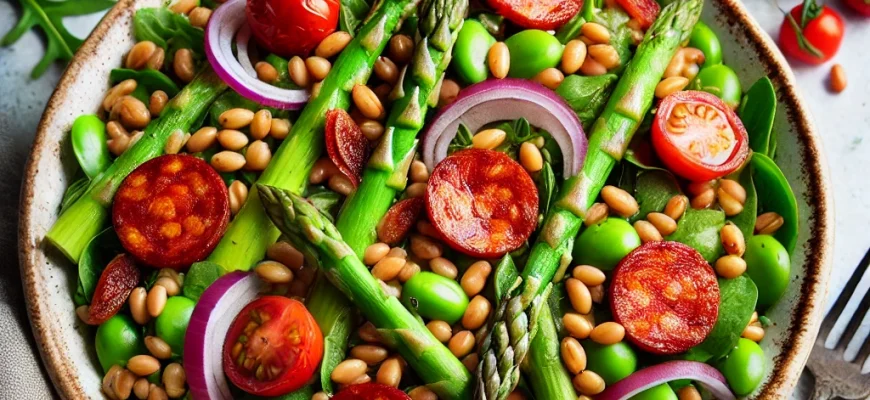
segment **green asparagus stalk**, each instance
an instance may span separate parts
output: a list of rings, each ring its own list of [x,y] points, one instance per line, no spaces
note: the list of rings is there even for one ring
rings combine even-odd
[[[681,43],[687,40],[700,15],[703,2],[699,0],[679,0],[663,9],[655,22],[648,31],[631,62],[625,70],[603,112],[593,126],[586,159],[580,173],[568,179],[563,185],[560,198],[553,206],[532,249],[522,276],[524,287],[519,296],[527,300],[522,303],[526,306],[513,312],[530,314],[534,311],[535,297],[543,295],[548,283],[558,275],[563,275],[571,260],[571,251],[574,239],[579,230],[587,210],[594,202],[616,162],[622,158],[630,141],[652,104],[655,89],[671,59]],[[552,399],[557,395],[550,389],[532,387],[538,397]],[[562,368],[561,364],[549,361],[548,365],[534,365],[535,369]],[[496,380],[491,377],[482,375],[479,368],[479,381],[489,385]],[[526,354],[513,354],[514,362],[521,364],[525,359]],[[509,311],[504,314],[504,321],[519,319]],[[530,317],[529,329],[534,332],[538,321]],[[523,333],[508,331],[508,341]],[[511,362],[496,354],[498,364]],[[531,352],[546,350],[536,346],[529,346]],[[493,342],[506,338],[494,335],[490,337]],[[478,390],[477,394],[493,392],[489,390]],[[492,393],[503,394],[502,389]]]
[[[537,399],[567,400],[575,400],[576,394],[569,373],[563,366],[561,355],[559,334],[552,315],[550,307],[545,305],[540,312],[537,323],[538,327],[530,345],[531,350],[526,361],[522,365],[522,369]]]
[[[77,263],[87,243],[104,228],[109,216],[109,210],[114,194],[125,177],[141,164],[162,154],[167,140],[173,132],[179,130],[186,132],[190,130],[191,126],[208,108],[214,99],[226,89],[226,84],[207,66],[177,95],[166,105],[159,118],[151,122],[146,128],[142,137],[119,157],[102,173],[94,179],[81,197],[64,211],[46,235],[46,239],[57,248],[72,261]]]
[[[470,399],[472,388],[471,376],[464,366],[425,326],[421,320],[404,307],[396,297],[388,296],[360,259],[343,240],[337,229],[327,217],[305,199],[288,190],[258,184],[257,188],[266,212],[273,222],[305,256],[307,261],[321,269],[332,283],[350,299],[378,329],[384,341],[391,347],[396,349],[427,385],[428,388],[444,399]]]
[[[448,64],[450,51],[461,27],[468,4],[466,0],[447,1],[425,1],[421,8],[420,17],[426,23],[420,24],[415,57],[411,60],[412,66],[402,74],[402,81],[397,83],[394,94],[400,97],[395,100],[386,123],[387,133],[381,141],[372,161],[366,169],[359,187],[345,203],[336,224],[341,235],[359,258],[363,256],[365,249],[376,240],[375,227],[387,211],[396,195],[404,187],[409,165],[416,146],[416,137],[423,125],[423,119],[432,98],[438,99],[438,85]],[[311,310],[321,328],[327,341],[320,373],[323,390],[332,394],[331,373],[336,365],[344,359],[351,321],[343,313],[330,311],[346,309],[349,305],[344,296],[324,279],[314,289],[308,298],[309,310],[313,304],[319,307]],[[422,71],[430,74],[418,74],[410,71]]]
[[[289,138],[283,142],[274,155],[269,165],[259,178],[259,183],[278,187],[300,193],[306,185],[311,168],[322,152],[325,115],[329,109],[349,109],[353,87],[359,84],[365,84],[372,71],[373,64],[386,46],[392,34],[408,14],[420,0],[385,0],[379,2],[358,34],[343,51],[322,83],[319,94],[310,101],[292,127]],[[265,213],[255,192],[257,188],[253,188],[247,200],[228,228],[221,241],[209,257],[210,261],[220,264],[227,270],[248,270],[258,261],[262,259],[267,247],[278,239],[279,232],[272,224]]]

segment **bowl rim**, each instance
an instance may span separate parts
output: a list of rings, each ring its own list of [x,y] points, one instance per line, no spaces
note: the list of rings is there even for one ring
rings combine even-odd
[[[808,199],[816,217],[811,226],[806,260],[803,266],[807,268],[798,305],[792,312],[791,329],[782,342],[782,352],[775,358],[772,377],[758,394],[757,398],[778,398],[793,390],[815,342],[823,314],[832,263],[833,237],[833,203],[826,157],[807,108],[798,93],[795,76],[774,42],[761,28],[740,0],[710,0],[728,21],[735,22],[745,30],[749,43],[760,57],[759,61],[768,69],[768,75],[779,88],[778,99],[787,106],[789,120],[794,122],[798,139],[803,145],[802,161],[807,171]],[[42,155],[55,153],[41,151],[46,147],[47,131],[58,113],[64,100],[69,94],[66,88],[76,80],[98,45],[105,37],[111,27],[135,9],[138,0],[119,0],[87,38],[68,65],[48,102],[39,124],[25,169],[25,176],[20,199],[19,232],[19,260],[26,305],[30,323],[42,360],[55,388],[62,398],[81,398],[87,396],[60,339],[60,327],[51,321],[45,321],[41,316],[41,308],[47,306],[36,280],[40,266],[35,261],[35,254],[44,250],[41,239],[33,236],[33,200],[36,194],[35,179]]]

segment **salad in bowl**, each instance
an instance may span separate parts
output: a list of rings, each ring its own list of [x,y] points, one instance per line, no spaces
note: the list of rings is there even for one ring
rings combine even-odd
[[[771,371],[769,347],[759,345],[773,326],[792,324],[771,311],[795,283],[792,269],[801,218],[795,193],[777,161],[777,91],[766,76],[744,88],[714,31],[700,19],[704,1],[442,0],[228,0],[224,2],[177,0],[164,6],[139,8],[131,18],[135,43],[108,76],[111,84],[97,110],[77,116],[68,133],[78,173],[66,189],[58,216],[40,240],[77,266],[71,313],[87,326],[84,341],[95,348],[102,395],[112,399],[530,399],[731,399],[755,394]]]

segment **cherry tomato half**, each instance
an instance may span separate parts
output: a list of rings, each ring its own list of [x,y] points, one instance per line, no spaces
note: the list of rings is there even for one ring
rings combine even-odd
[[[668,96],[660,103],[653,126],[652,141],[657,154],[664,164],[674,173],[692,181],[705,181],[725,176],[740,167],[748,156],[748,135],[742,123],[731,108],[713,94],[697,91],[681,91]]]
[[[262,396],[279,396],[301,388],[313,375],[323,356],[323,341],[320,329],[313,317],[301,302],[281,296],[263,296],[248,304],[234,320],[228,332],[223,351],[224,371],[232,382],[241,389],[251,394]]]
[[[657,17],[660,11],[660,5],[654,0],[616,0],[619,5],[632,17],[638,20],[642,28],[646,29],[650,27]]]
[[[846,3],[862,15],[870,17],[870,0],[846,0]]]
[[[247,20],[254,36],[259,44],[272,52],[285,57],[296,55],[305,56],[321,42],[328,35],[335,31],[339,17],[339,0],[248,0],[246,10]]]
[[[516,24],[524,28],[545,30],[556,29],[566,23],[579,11],[582,4],[582,0],[488,0],[489,5],[499,14]]]
[[[411,398],[404,392],[394,387],[376,383],[363,383],[349,386],[337,393],[332,400],[410,400]]]
[[[801,47],[797,33],[788,18],[783,21],[780,32],[779,42],[784,53],[792,57],[810,64],[821,64],[833,58],[840,46],[844,35],[844,25],[842,17],[835,10],[823,5],[820,14],[809,21],[803,29],[803,35],[806,40],[821,53],[820,57]],[[800,24],[803,5],[798,5],[791,10],[790,14],[797,24]]]

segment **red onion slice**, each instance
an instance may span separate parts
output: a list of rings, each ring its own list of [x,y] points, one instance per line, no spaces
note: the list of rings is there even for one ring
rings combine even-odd
[[[214,11],[205,30],[205,52],[208,60],[212,67],[221,79],[225,81],[230,87],[243,96],[265,106],[293,110],[302,108],[307,103],[310,96],[308,91],[300,89],[294,90],[280,88],[259,80],[256,75],[247,52],[247,47],[250,37],[250,33],[246,28],[245,0],[229,0]],[[238,31],[239,35],[237,42],[239,61],[233,53],[232,43]]]
[[[640,370],[606,388],[605,391],[594,397],[599,400],[625,400],[645,390],[661,384],[680,379],[687,379],[695,381],[701,384],[712,393],[715,398],[721,400],[734,400],[735,396],[731,392],[723,375],[716,369],[708,364],[692,361],[670,361]]]
[[[233,398],[223,370],[222,359],[222,350],[227,333],[234,319],[242,309],[260,294],[261,290],[265,289],[265,283],[251,273],[236,271],[223,276],[213,283],[201,296],[193,312],[185,335],[184,354],[184,367],[191,393],[193,399],[219,400]]]
[[[587,139],[578,118],[571,108],[554,92],[539,84],[527,80],[517,79],[493,79],[470,86],[462,91],[453,103],[442,109],[430,124],[424,137],[423,148],[423,161],[430,170],[447,155],[448,147],[455,136],[460,124],[466,125],[473,133],[488,123],[525,117],[531,125],[549,132],[557,142],[562,152],[565,177],[573,176],[579,172],[584,162],[587,148]]]

